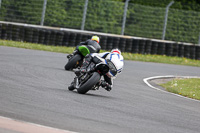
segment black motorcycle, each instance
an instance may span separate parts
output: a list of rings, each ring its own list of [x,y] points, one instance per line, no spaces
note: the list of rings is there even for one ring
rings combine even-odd
[[[68,88],[70,91],[74,91],[72,90],[76,89],[78,93],[83,94],[87,93],[90,90],[98,90],[101,85],[101,76],[106,75],[106,73],[110,71],[114,74],[118,73],[117,72],[117,70],[114,64],[109,60],[105,60],[98,64],[96,64],[92,62],[90,64],[87,68],[87,71],[83,73],[83,72],[78,76],[75,77],[74,80]]]
[[[81,66],[83,62],[83,60],[87,54],[90,54],[90,51],[86,46],[82,45],[83,46],[79,46],[75,53],[67,56],[68,57],[68,61],[66,65],[65,66],[65,70],[70,70],[81,67]]]

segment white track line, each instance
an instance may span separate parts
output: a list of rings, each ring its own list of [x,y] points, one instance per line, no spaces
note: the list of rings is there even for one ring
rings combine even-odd
[[[194,76],[177,76],[171,75],[167,75],[165,76],[156,76],[143,79],[143,80],[149,87],[154,89],[160,91],[167,93],[172,94],[176,96],[191,100],[195,101],[200,102],[200,100],[198,100],[190,98],[180,95],[166,91],[155,87],[151,85],[148,81],[149,80],[157,79],[168,78],[200,78],[200,77]]]

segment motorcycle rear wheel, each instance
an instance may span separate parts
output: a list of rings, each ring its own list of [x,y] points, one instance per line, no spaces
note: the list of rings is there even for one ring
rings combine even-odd
[[[78,60],[79,62],[81,60],[81,56],[78,54],[77,54],[73,56],[68,62],[65,66],[65,70],[70,70],[74,68]]]
[[[77,89],[77,92],[81,94],[85,94],[86,93],[91,89],[92,89],[93,86],[97,84],[100,80],[101,77],[99,73],[95,72],[94,72],[92,76],[82,85]]]

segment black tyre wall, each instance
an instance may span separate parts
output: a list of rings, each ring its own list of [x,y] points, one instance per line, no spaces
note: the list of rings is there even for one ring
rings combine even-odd
[[[105,36],[101,36],[100,45],[103,50],[106,50],[107,42],[107,37]]]
[[[200,46],[196,46],[196,54],[195,59],[200,60]]]
[[[126,50],[125,48],[126,46],[126,38],[121,38],[119,44],[119,49],[123,52],[127,51]]]
[[[158,42],[154,41],[152,41],[152,45],[151,54],[157,54],[158,46]]]
[[[70,33],[68,32],[64,32],[63,40],[62,44],[64,45],[62,46],[69,46],[69,39]]]
[[[45,45],[49,45],[50,43],[50,38],[51,32],[52,31],[48,30],[45,32],[45,36],[44,43]]]
[[[7,40],[7,36],[8,28],[8,24],[2,24],[1,31],[1,39],[6,40]]]
[[[0,38],[1,40],[2,32],[2,24],[0,22]]]
[[[38,43],[41,44],[46,44],[44,43],[45,41],[45,30],[44,29],[40,29],[39,32],[39,38]]]
[[[110,37],[110,35],[107,39],[106,51],[107,50],[111,50],[113,47],[113,39],[114,41],[113,37]]]
[[[82,34],[78,33],[76,37],[75,44],[75,46],[79,45],[80,42],[82,42]]]
[[[165,43],[166,49],[166,55],[169,56],[173,56],[173,44],[171,43]]]
[[[146,54],[150,54],[151,53],[152,41],[148,40],[146,40],[145,53]]]
[[[165,55],[165,49],[166,51],[165,47],[165,43],[163,42],[158,42],[158,46],[157,53],[159,55]]]
[[[132,44],[132,51],[130,52],[134,53],[138,53],[139,51],[139,41],[141,40],[137,39],[133,39]]]
[[[55,45],[58,46],[63,46],[62,42],[63,44],[63,41],[64,33],[60,31],[57,31],[56,37],[55,40]]]
[[[12,40],[12,35],[13,25],[9,24],[7,26],[7,40]]]
[[[75,44],[76,40],[75,42],[77,34],[75,33],[70,33],[69,40],[69,46],[73,47],[76,46]]]
[[[194,59],[195,59],[196,53],[196,46],[192,46],[191,44],[190,49],[190,57],[187,58]]]
[[[179,45],[178,50],[178,56],[180,57],[184,57],[184,45],[182,44],[177,44]]]
[[[12,40],[16,41],[20,41],[19,37],[20,38],[19,36],[20,32],[20,27],[13,25],[12,34]]]
[[[119,46],[120,38],[114,37],[113,40],[113,48],[119,48]]]
[[[34,28],[33,31],[33,36],[32,43],[39,43],[39,29],[38,28]]]
[[[125,51],[128,52],[130,52],[131,54],[132,48],[132,41],[134,40],[130,39],[126,39]]]
[[[114,48],[118,48],[123,52],[137,53],[144,54],[152,54],[172,56],[176,56],[194,59],[198,59],[199,61],[199,45],[181,43],[166,41],[146,39],[142,38],[119,36],[115,36],[98,33],[93,33],[78,31],[69,31],[42,27],[22,25],[4,23],[0,23],[0,39],[6,40],[10,40],[26,42],[30,42],[48,45],[61,46],[69,46],[74,47],[78,45],[81,41],[86,41],[86,40],[91,38],[92,35],[96,35],[100,37],[100,44],[102,49],[105,50],[110,50]]]
[[[143,39],[142,38],[139,42],[139,52],[140,54],[144,54],[145,50],[145,40]]]
[[[190,56],[190,46],[188,45],[183,45],[184,47],[184,57],[189,58]]]
[[[179,48],[178,50],[179,47],[177,43],[173,43],[172,45],[173,47],[173,55],[171,56],[178,56],[178,54]]]

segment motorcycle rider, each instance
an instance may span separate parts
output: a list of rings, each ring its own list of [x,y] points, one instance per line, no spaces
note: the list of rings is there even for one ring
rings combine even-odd
[[[88,54],[85,58],[85,62],[84,60],[82,67],[81,66],[80,70],[79,70],[74,73],[78,76],[82,73],[87,72],[87,68],[91,62],[95,62],[93,63],[97,64],[102,62],[102,60],[109,60],[113,63],[116,68],[117,71],[113,71],[111,70],[105,75],[104,76],[104,81],[103,79],[100,83],[100,85],[108,91],[110,91],[112,89],[113,85],[113,79],[115,79],[117,75],[118,74],[122,71],[124,64],[123,55],[122,57],[121,52],[120,50],[116,48],[117,49],[112,49],[111,52],[97,53]]]
[[[73,53],[68,55],[67,58],[69,58],[76,54],[78,51],[78,47],[82,45],[86,45],[90,52],[91,53],[99,53],[101,48],[101,46],[99,44],[100,40],[98,36],[94,35],[96,36],[92,36],[92,38],[87,40],[84,42],[80,42],[79,45],[76,46],[76,48]]]

